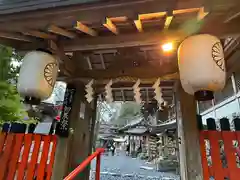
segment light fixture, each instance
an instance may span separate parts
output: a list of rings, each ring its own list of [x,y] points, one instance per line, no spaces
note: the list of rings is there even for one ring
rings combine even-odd
[[[162,45],[162,50],[165,52],[169,52],[173,50],[173,43],[171,42],[167,43]]]

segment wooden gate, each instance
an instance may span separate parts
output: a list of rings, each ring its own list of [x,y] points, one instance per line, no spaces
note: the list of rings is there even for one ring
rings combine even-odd
[[[200,141],[203,172],[204,180],[214,179],[215,180],[240,180],[240,119],[237,118],[231,121],[226,118],[220,119],[219,126],[215,121],[215,119],[211,118],[207,119],[207,125],[203,125],[201,117],[199,117]]]
[[[13,124],[10,126],[9,124],[5,124],[2,132],[0,132],[0,180],[46,180],[50,180],[52,172],[53,165],[56,148],[57,139],[55,135],[43,135],[33,134],[35,126],[30,124],[26,134],[26,125],[22,124]]]

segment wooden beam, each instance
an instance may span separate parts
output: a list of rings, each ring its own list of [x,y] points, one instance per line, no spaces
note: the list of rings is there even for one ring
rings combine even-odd
[[[54,35],[49,34],[44,32],[34,30],[30,30],[28,31],[22,32],[22,34],[35,37],[44,39],[55,40],[58,38]]]
[[[54,54],[55,53],[59,58],[60,68],[61,72],[63,72],[66,76],[71,77],[75,72],[76,68],[72,62],[73,61],[70,61],[68,57],[64,52],[62,47],[54,41],[51,40],[47,43],[49,43],[48,46]]]
[[[177,42],[181,42],[185,37],[186,36],[184,32],[176,31],[169,32],[171,31],[167,32],[161,32],[137,33],[126,34],[115,36],[98,37],[94,38],[82,38],[81,41],[77,40],[69,41],[68,42],[62,41],[64,45],[65,49],[65,51],[84,51],[95,50],[114,49],[132,47],[141,46],[158,45],[162,42],[169,40]]]
[[[124,83],[114,83],[112,86],[112,90],[133,90],[133,88],[132,88],[135,83],[134,82],[130,83],[132,82],[126,82]],[[167,81],[165,82],[167,83],[161,83],[160,87],[161,87],[163,91],[172,91],[173,89],[173,85],[171,80]],[[139,87],[143,90],[147,90],[151,91],[151,90],[153,91],[154,89],[152,87],[154,83],[154,80],[152,83],[148,83],[140,84]],[[104,88],[104,85],[98,85],[100,86],[95,86],[98,88]]]
[[[201,148],[199,142],[199,134],[197,117],[196,102],[194,98],[194,96],[192,96],[186,93],[179,84],[178,93],[178,98],[180,101],[180,108],[177,108],[177,110],[181,108],[181,112],[178,111],[177,116],[179,136],[181,141],[180,148],[180,158],[181,162],[180,163],[180,167],[183,173],[181,177],[182,179],[193,180],[201,180],[203,179],[203,175],[201,159]],[[177,105],[179,106],[179,102]]]
[[[119,32],[117,28],[113,22],[108,18],[105,18],[105,20],[103,24],[103,26],[104,26],[109,30],[116,35],[120,33]]]
[[[160,77],[167,74],[171,74],[177,72],[177,66],[170,65],[168,66],[157,67],[153,65],[147,65],[149,66],[139,67],[132,67],[119,69],[115,68],[114,69],[96,70],[82,70],[77,73],[76,73],[75,77],[84,78],[101,79],[109,79],[123,77],[130,77],[147,78],[151,78]],[[160,68],[161,70],[161,71],[159,70]]]
[[[75,38],[76,36],[76,34],[68,31],[64,29],[54,25],[50,25],[47,29],[48,31],[53,33],[67,37],[71,39]]]
[[[151,32],[138,33],[120,34],[117,36],[109,36],[90,38],[73,39],[72,41],[60,40],[60,43],[64,45],[64,52],[81,51],[102,50],[111,49],[126,48],[131,47],[150,46],[154,45],[159,46],[160,42],[168,41],[172,41],[176,43],[180,43],[183,39],[192,34],[186,34],[186,31],[176,30],[169,30],[166,32],[157,32],[159,31]],[[216,22],[215,20],[208,20],[208,22],[201,25],[201,29],[194,32],[195,33],[205,33],[214,35],[220,37],[224,38],[228,36],[234,36],[240,34],[240,25],[237,23],[229,23],[225,24],[220,22],[221,21]],[[22,44],[17,48],[20,50],[30,50],[45,46],[44,42],[37,42],[39,43],[27,44]],[[214,23],[214,26],[209,25]]]
[[[132,90],[133,85],[136,83],[136,80],[129,78],[128,81],[119,81],[115,82],[115,80],[113,80],[112,89],[117,90],[122,90],[120,89],[127,90]],[[151,79],[151,81],[144,81],[144,79],[141,79],[141,84],[138,86],[142,89],[144,89],[153,90],[152,86],[157,79],[158,78],[153,78],[155,79]],[[174,80],[167,79],[169,80],[161,81],[160,86],[164,90],[173,90]],[[105,87],[105,85],[103,84],[95,84],[96,89],[97,88],[104,89]]]
[[[14,40],[22,41],[27,42],[31,42],[35,40],[31,38],[26,36],[15,33],[1,32],[0,33],[0,37]]]
[[[97,36],[97,32],[91,28],[90,28],[79,21],[77,21],[77,23],[75,27],[75,29],[79,30],[80,31],[92,36]]]
[[[118,77],[120,78],[116,78],[112,79],[114,84],[113,85],[113,86],[118,83],[120,83],[119,87],[123,87],[123,85],[121,84],[132,83],[131,86],[140,78],[136,77]],[[88,82],[92,80],[92,78],[88,78],[74,77],[76,78],[70,77],[58,77],[58,80],[61,81],[67,82],[69,83],[73,82],[77,82],[79,81],[87,84]],[[162,80],[167,80],[165,81],[174,80],[179,80],[179,75],[178,73],[174,73],[172,74],[168,74],[161,77]],[[104,86],[108,83],[110,79],[94,79],[94,84],[99,86],[104,85]],[[155,78],[141,78],[141,83],[150,83],[152,87],[152,83],[156,81],[157,80],[156,76]]]

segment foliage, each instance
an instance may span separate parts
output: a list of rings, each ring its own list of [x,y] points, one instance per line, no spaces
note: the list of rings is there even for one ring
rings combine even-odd
[[[17,76],[19,72],[19,67],[16,66],[12,63],[14,59],[14,61],[17,62],[21,61],[21,57],[16,54],[12,48],[1,45],[0,46],[0,124],[7,121],[18,121],[18,122],[23,120],[23,118],[27,116],[23,109],[21,102],[21,99],[16,89]]]
[[[6,82],[1,81],[0,84],[0,123],[2,123],[5,121],[18,121],[24,118],[24,114],[25,116],[26,114],[23,110],[22,112],[21,104],[20,100],[21,100],[19,95],[17,94],[16,89],[13,85],[9,84]]]

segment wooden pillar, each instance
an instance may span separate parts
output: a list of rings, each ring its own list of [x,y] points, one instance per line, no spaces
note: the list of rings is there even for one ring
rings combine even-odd
[[[203,179],[202,172],[201,157],[199,139],[199,133],[197,123],[197,117],[196,102],[194,98],[195,97],[188,94],[183,90],[181,86],[178,87],[177,95],[180,102],[177,103],[177,107],[180,112],[178,111],[177,115],[179,140],[180,158],[181,179],[184,180],[201,180]]]
[[[96,106],[96,100],[94,101],[90,104],[85,100],[84,93],[84,86],[80,85],[79,90],[78,96],[76,97],[78,102],[80,105],[75,115],[75,118],[72,123],[71,126],[74,132],[71,147],[71,158],[69,166],[69,171],[73,170],[89,156],[92,152],[92,144],[94,133],[95,118]],[[84,171],[75,178],[77,180],[88,180],[89,178],[90,164]]]
[[[74,84],[68,84],[66,90],[64,99],[63,112],[61,116],[61,120],[57,127],[56,132],[59,136],[58,135],[57,147],[56,151],[54,164],[53,169],[53,173],[51,178],[52,180],[56,180],[63,179],[68,173],[68,168],[70,159],[71,145],[72,140],[73,136],[73,131],[69,129],[71,121],[73,121],[74,117],[74,112],[79,108],[75,97],[78,93],[78,89],[76,88]],[[63,119],[65,119],[65,123],[63,123],[62,124]],[[63,124],[65,124],[66,130],[64,127],[63,129]]]
[[[72,108],[69,116],[69,120],[70,132],[68,137],[59,137],[58,142],[54,165],[54,170],[52,180],[58,180],[63,179],[67,175],[73,170],[84,160],[92,153],[91,151],[93,131],[92,130],[92,124],[95,125],[91,121],[94,109],[91,105],[85,101],[85,94],[84,85],[80,84],[75,84],[73,85],[76,89],[75,93],[73,97]],[[89,169],[87,169],[74,179],[88,180],[89,176]]]

